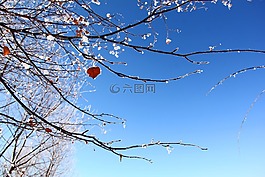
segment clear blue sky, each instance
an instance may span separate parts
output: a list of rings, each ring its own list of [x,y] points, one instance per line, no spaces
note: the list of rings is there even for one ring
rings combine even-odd
[[[126,145],[149,143],[152,138],[155,140],[176,142],[180,140],[187,143],[194,143],[210,149],[206,151],[202,151],[196,148],[176,146],[170,155],[161,147],[133,150],[124,153],[132,155],[139,155],[153,159],[153,164],[140,160],[124,159],[121,163],[118,157],[106,151],[90,146],[77,144],[75,162],[75,167],[79,177],[127,177],[144,176],[160,177],[164,176],[181,177],[265,177],[265,153],[264,149],[265,143],[265,121],[264,116],[265,96],[260,99],[250,113],[241,133],[240,145],[237,141],[238,132],[242,120],[249,107],[255,98],[265,87],[264,77],[265,70],[251,71],[229,79],[206,97],[206,93],[220,80],[235,71],[250,66],[264,65],[265,56],[260,54],[241,53],[194,56],[193,60],[205,60],[210,61],[210,65],[193,65],[181,59],[162,55],[147,54],[141,55],[125,48],[125,52],[121,54],[118,60],[127,62],[128,66],[115,68],[130,74],[153,78],[165,78],[177,76],[198,69],[205,70],[202,74],[194,75],[179,81],[171,82],[167,84],[155,83],[156,93],[146,93],[140,94],[127,92],[114,94],[110,92],[109,87],[113,84],[117,84],[122,88],[126,84],[133,86],[142,82],[118,78],[104,70],[96,80],[91,80],[97,91],[85,95],[95,112],[105,112],[114,114],[127,119],[127,125],[125,129],[120,126],[106,128],[109,132],[105,135],[98,130],[98,136],[104,140],[122,139],[121,146]],[[265,50],[265,10],[265,0],[254,0],[250,3],[246,0],[238,1],[234,0],[232,9],[228,10],[219,1],[217,5],[207,4],[208,11],[202,9],[189,13],[174,13],[168,14],[168,24],[170,28],[177,28],[181,30],[180,34],[169,33],[172,42],[169,46],[162,42],[157,46],[168,49],[180,46],[180,52],[189,52],[209,49],[208,46],[217,46],[217,49],[231,49],[236,48]],[[115,12],[122,13],[126,22],[130,22],[134,19],[140,19],[143,14],[136,6],[136,0],[127,1],[111,0],[113,1],[101,0],[102,5],[97,8],[102,14]],[[165,40],[164,25],[157,28],[160,33],[159,37],[161,41]]]

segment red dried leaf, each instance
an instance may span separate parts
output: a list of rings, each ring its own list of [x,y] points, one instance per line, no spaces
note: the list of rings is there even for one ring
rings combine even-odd
[[[6,46],[4,46],[3,49],[3,55],[5,56],[11,53],[10,52],[10,51],[8,47]]]
[[[82,30],[76,30],[76,35],[77,37],[81,37],[82,35]]]
[[[85,32],[88,36],[90,33],[90,32],[86,30],[85,31]]]
[[[49,133],[53,131],[49,128],[45,128],[45,130],[48,134]]]
[[[101,73],[101,71],[99,67],[95,66],[96,67],[91,67],[87,69],[87,73],[89,76],[90,77],[94,79]]]
[[[76,25],[80,24],[79,23],[76,18],[75,20],[74,18],[73,23]]]
[[[32,127],[34,127],[36,125],[31,118],[29,121],[29,125]]]

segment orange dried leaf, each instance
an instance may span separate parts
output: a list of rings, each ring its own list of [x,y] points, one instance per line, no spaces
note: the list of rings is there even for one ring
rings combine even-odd
[[[10,51],[8,47],[6,46],[4,46],[3,49],[3,55],[5,56],[11,53],[10,52]]]
[[[49,133],[53,131],[49,128],[45,128],[45,130],[48,134]]]
[[[91,67],[87,69],[87,73],[89,76],[90,77],[94,79],[101,73],[101,71],[99,67],[95,66],[96,67]]]

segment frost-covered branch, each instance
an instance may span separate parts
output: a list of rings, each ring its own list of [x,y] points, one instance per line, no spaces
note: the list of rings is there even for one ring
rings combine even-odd
[[[166,15],[175,12],[179,13],[192,11],[204,6],[210,1],[189,0],[183,1],[167,0],[137,1],[136,4],[144,15],[139,19],[128,21],[124,20],[122,14],[104,12],[95,10],[97,5],[101,5],[99,0],[73,0],[69,1],[59,0],[40,0],[36,1],[24,0],[5,0],[0,3],[0,36],[2,52],[0,56],[0,119],[1,141],[4,145],[0,148],[1,160],[7,162],[4,167],[6,173],[12,174],[12,171],[17,170],[15,174],[26,175],[25,169],[31,173],[35,173],[36,169],[30,170],[32,159],[36,163],[35,155],[39,153],[45,159],[42,165],[47,166],[41,173],[51,176],[55,176],[52,170],[56,163],[46,159],[43,154],[49,149],[49,157],[54,159],[60,157],[61,152],[56,151],[56,147],[64,145],[70,146],[72,141],[78,141],[84,143],[91,144],[115,154],[121,158],[135,158],[151,161],[144,157],[126,155],[125,151],[136,148],[141,148],[143,145],[135,145],[124,147],[112,146],[120,141],[112,141],[104,142],[91,133],[94,127],[104,130],[107,125],[120,125],[125,126],[126,120],[110,113],[95,113],[90,110],[91,104],[85,101],[83,107],[80,103],[81,89],[88,91],[93,90],[90,78],[96,78],[103,69],[119,77],[146,82],[166,82],[179,80],[203,71],[199,69],[167,78],[158,78],[137,76],[137,70],[132,76],[114,69],[113,65],[122,65],[126,68],[126,63],[121,56],[127,50],[138,52],[142,54],[149,53],[171,56],[175,59],[183,59],[190,63],[199,65],[210,63],[206,61],[195,61],[197,55],[239,52],[259,53],[264,54],[265,50],[250,50],[240,49],[197,51],[192,51],[188,53],[180,53],[177,46],[173,46],[169,51],[158,45],[158,37],[155,22],[162,21],[166,26],[165,31],[166,37],[163,41],[163,45],[169,45],[173,41],[169,37],[169,29],[167,25]],[[160,146],[168,149],[171,145],[175,145],[196,147],[202,150],[207,150],[197,145],[179,142],[146,143],[145,147]],[[232,5],[230,0],[221,0],[223,4],[230,9]],[[13,155],[6,155],[12,151]],[[218,1],[213,0],[212,4]],[[21,148],[18,152],[16,148]]]

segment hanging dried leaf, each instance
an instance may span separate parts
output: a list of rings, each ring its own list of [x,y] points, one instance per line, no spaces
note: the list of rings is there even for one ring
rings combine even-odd
[[[94,79],[101,73],[101,71],[99,67],[95,66],[96,67],[91,67],[87,69],[87,73],[89,76],[90,77]]]
[[[120,153],[120,163],[122,161],[122,157],[123,157]]]
[[[48,134],[49,133],[53,131],[49,128],[45,128],[45,130]]]
[[[5,56],[10,54],[10,51],[8,47],[6,46],[4,46],[3,49],[3,55]]]

